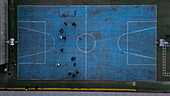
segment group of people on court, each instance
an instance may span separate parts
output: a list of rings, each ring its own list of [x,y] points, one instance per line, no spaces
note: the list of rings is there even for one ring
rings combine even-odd
[[[77,74],[79,74],[79,70],[77,69],[74,71],[70,71],[69,70],[68,75],[72,75],[73,79],[76,75]],[[71,57],[71,61],[75,61],[76,59],[76,57]],[[60,66],[61,66],[61,63],[58,63],[55,65]],[[73,63],[74,68],[76,65],[76,63]]]
[[[59,37],[62,39],[65,39],[65,41],[67,37],[65,36],[60,35]],[[62,35],[64,32],[64,31],[65,30],[61,29],[58,31],[61,32]],[[72,26],[76,27],[77,26],[76,23],[72,23]],[[64,24],[66,27],[68,25],[65,21]]]
[[[76,75],[77,74],[79,74],[79,72],[77,68],[75,72],[74,71],[70,71],[69,70],[68,75],[72,75],[73,79]],[[72,61],[76,60],[76,57],[72,57],[71,59]],[[76,63],[74,63],[73,65],[75,68],[76,64]]]
[[[77,75],[75,74],[79,74],[79,70],[77,68],[75,72],[74,71],[70,71],[69,70],[68,75],[72,75],[73,78]],[[72,61],[76,60],[76,57],[72,57],[71,59]],[[62,63],[57,63],[57,66],[60,66],[61,64]],[[74,68],[76,65],[76,63],[73,63]]]
[[[68,74],[69,75],[73,77],[73,78],[77,75],[75,74],[79,74],[79,70],[77,69],[74,71],[69,71]],[[66,40],[67,37],[65,36],[60,35],[59,37],[62,39]],[[64,30],[62,29],[61,29],[58,31],[62,34],[64,34]],[[76,59],[76,57],[71,57],[71,61],[73,61],[77,60]],[[75,27],[77,26],[76,23],[72,23],[72,26]],[[60,51],[63,52],[64,50],[64,48],[61,48]],[[68,25],[65,21],[64,24],[66,27]],[[61,64],[62,63],[57,63],[57,66],[60,66]],[[74,62],[73,65],[75,68],[76,64],[76,63]],[[83,38],[79,37],[80,40]]]

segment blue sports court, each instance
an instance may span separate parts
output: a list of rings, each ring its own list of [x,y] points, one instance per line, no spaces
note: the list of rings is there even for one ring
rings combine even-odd
[[[157,14],[157,5],[126,5],[104,6],[105,5],[94,6],[90,5],[84,6],[77,5],[73,6],[50,6],[46,5],[42,6],[38,5],[19,5],[18,8],[18,78],[22,80],[129,80],[152,81],[156,81],[156,48]],[[74,79],[71,75],[67,75],[70,70],[73,74],[77,69],[80,74],[76,74]],[[59,36],[67,36],[66,40],[60,38]],[[76,60],[72,61],[70,57],[76,57]],[[61,29],[65,30],[63,34],[59,31]],[[72,26],[72,23],[76,23],[77,26]],[[61,65],[57,67],[57,63],[61,63]],[[61,48],[64,48],[63,52],[60,51]],[[65,21],[68,25],[64,25]],[[76,66],[72,65],[76,62]],[[81,37],[81,40],[78,38]]]

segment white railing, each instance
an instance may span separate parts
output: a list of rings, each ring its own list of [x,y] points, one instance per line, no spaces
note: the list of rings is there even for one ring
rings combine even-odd
[[[166,58],[166,47],[170,47],[170,43],[169,43],[162,39],[160,39],[160,43],[162,47],[162,76],[170,76],[170,72],[167,72],[166,68],[167,70],[166,66],[167,68],[166,62],[167,64],[166,60],[167,56]]]

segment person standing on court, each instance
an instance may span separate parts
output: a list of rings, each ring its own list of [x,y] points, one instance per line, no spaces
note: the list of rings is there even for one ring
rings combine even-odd
[[[79,40],[82,40],[81,36],[80,38],[79,36]]]
[[[76,63],[74,63],[73,65],[75,68],[76,64]]]
[[[79,74],[78,68],[75,72],[77,74]]]
[[[76,57],[72,57],[71,59],[72,61],[76,60]]]
[[[62,35],[58,36],[62,39],[65,39],[65,41],[67,37],[65,36],[60,36]]]
[[[61,38],[66,40],[66,36],[64,36]]]
[[[61,66],[61,63],[57,63],[56,66]]]
[[[64,49],[65,48],[63,48],[59,50],[61,51],[62,53]]]
[[[71,25],[76,27],[76,23],[71,23],[73,24]]]
[[[63,34],[64,33],[63,29],[58,30]]]
[[[73,74],[72,76],[74,79],[75,75],[75,74]]]
[[[69,70],[68,75],[71,75],[73,73],[70,71]]]
[[[67,26],[68,25],[65,21],[64,24],[65,25]]]

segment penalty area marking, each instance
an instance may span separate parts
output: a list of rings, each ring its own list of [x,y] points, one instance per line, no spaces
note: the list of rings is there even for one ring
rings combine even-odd
[[[45,27],[45,32],[43,32],[36,30],[31,29],[23,27],[18,27],[18,28],[31,31],[43,34],[45,34],[45,48],[44,46],[45,50],[45,51],[36,53],[23,56],[18,57],[18,58],[22,58],[31,56],[41,54],[45,53],[44,54],[44,63],[18,63],[21,64],[45,64],[46,62],[46,52],[49,52],[54,49],[55,45],[55,39],[50,33],[46,33],[46,21],[17,21],[20,22],[33,22],[31,23],[35,22],[33,23],[38,22],[45,22],[44,29]],[[46,38],[46,34],[50,36],[53,40],[54,44],[53,42],[53,46],[50,50],[46,51]]]
[[[128,34],[131,34],[140,32],[148,30],[154,29],[157,27],[152,27],[140,30],[135,31],[128,33],[128,22],[138,22],[136,21],[127,21],[127,33],[125,33],[120,36],[119,37],[117,40],[117,45],[119,50],[125,53],[127,53],[127,65],[157,65],[155,64],[128,64],[128,54],[129,54],[141,57],[151,59],[155,59],[153,60],[157,59],[152,57],[147,56],[134,53],[130,52],[128,52]],[[119,41],[122,36],[125,36],[123,35],[127,35],[127,51],[123,51],[120,47],[119,45]],[[138,21],[141,22],[148,22],[146,21]],[[147,21],[150,22],[157,22],[155,21]]]
[[[142,55],[133,53],[132,52],[128,52],[128,35],[131,34],[144,31],[149,30],[157,28],[155,27],[145,28],[145,29],[134,31],[129,33],[128,30],[128,24],[133,22],[138,23],[139,22],[143,23],[147,23],[148,22],[148,23],[152,22],[156,23],[156,21],[131,21],[127,21],[127,65],[157,65],[155,64],[129,64],[128,61],[128,53],[132,55],[140,56],[146,58],[151,59],[155,59],[155,63],[156,62],[156,58]],[[156,38],[155,37],[155,39],[156,39]],[[155,45],[156,47],[156,44]],[[155,55],[156,55],[156,54],[155,53]]]

